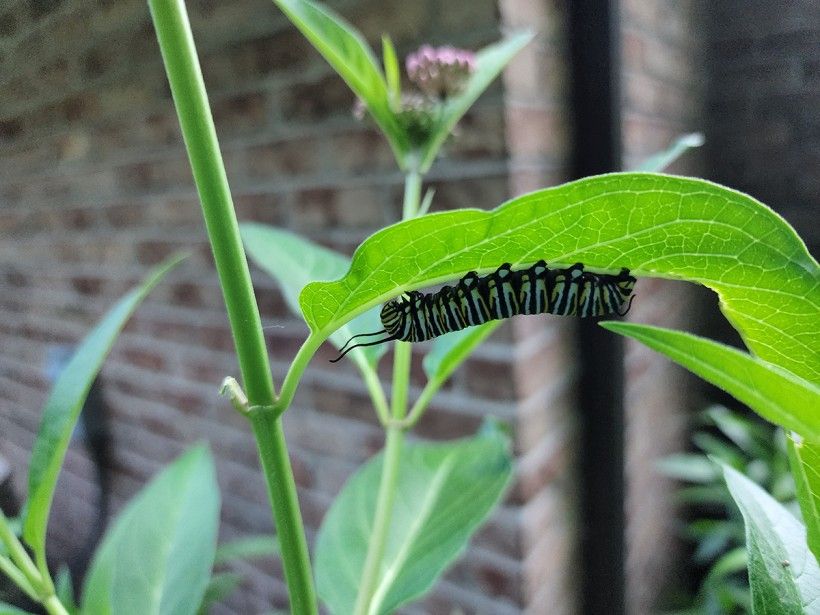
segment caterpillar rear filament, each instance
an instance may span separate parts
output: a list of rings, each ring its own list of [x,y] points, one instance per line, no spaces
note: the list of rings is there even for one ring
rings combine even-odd
[[[425,341],[446,333],[517,315],[548,314],[588,317],[626,314],[631,306],[633,288],[636,280],[625,267],[618,275],[592,273],[584,270],[583,264],[577,263],[566,269],[549,269],[545,261],[541,260],[526,269],[512,270],[509,263],[502,264],[495,272],[482,277],[473,272],[467,274],[454,286],[445,286],[435,293],[408,292],[385,304],[380,315],[384,330],[353,336],[340,350],[340,356],[330,362],[335,362],[355,348],[375,345],[395,340],[413,342]],[[356,338],[377,336],[386,335],[381,339],[347,347]]]

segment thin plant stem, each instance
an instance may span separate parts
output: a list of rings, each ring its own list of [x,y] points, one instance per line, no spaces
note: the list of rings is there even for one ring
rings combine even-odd
[[[36,601],[39,599],[37,592],[22,572],[6,557],[0,554],[0,572],[4,573],[15,585],[21,589],[32,599]]]
[[[256,409],[250,416],[281,546],[282,559],[292,612],[297,615],[318,613],[317,605],[306,541],[291,467],[281,426],[259,312],[254,295],[248,266],[240,238],[237,221],[185,6],[183,0],[148,0],[198,192],[233,335],[240,371],[250,407]]]
[[[41,573],[32,561],[28,553],[12,530],[7,518],[1,510],[0,513],[0,540],[5,546],[9,557],[13,562],[16,567],[24,576],[32,587],[40,594],[40,590],[43,586]]]
[[[380,421],[383,426],[387,426],[391,420],[390,415],[390,411],[382,385],[375,370],[372,369],[368,370],[361,370],[364,381],[372,400]]]
[[[395,342],[394,350],[393,384],[390,421],[386,425],[386,437],[383,455],[383,463],[373,525],[354,610],[354,615],[367,615],[376,587],[392,518],[393,508],[398,482],[400,461],[404,443],[405,429],[401,424],[406,414],[412,349],[411,344],[404,342]],[[403,219],[410,219],[416,216],[419,210],[422,181],[421,173],[412,169],[406,176],[403,209]]]

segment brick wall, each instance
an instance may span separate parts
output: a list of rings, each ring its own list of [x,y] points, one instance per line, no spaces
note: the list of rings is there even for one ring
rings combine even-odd
[[[195,253],[150,296],[120,338],[100,380],[114,424],[113,507],[118,510],[151,475],[191,443],[206,438],[214,449],[223,496],[222,535],[227,538],[272,530],[270,514],[248,426],[215,392],[221,378],[237,374],[231,340],[190,174],[146,7],[142,0],[19,3],[0,9],[0,438],[0,453],[11,461],[21,494],[27,460],[48,385],[42,371],[50,345],[77,342],[104,311],[154,264],[180,247]],[[189,8],[239,217],[284,226],[348,254],[367,234],[399,217],[402,184],[384,140],[350,116],[353,95],[267,0],[191,1]],[[527,317],[505,324],[440,393],[416,431],[423,437],[450,438],[473,433],[487,413],[514,423],[519,476],[510,496],[428,600],[407,612],[576,613],[575,452],[573,322],[554,318]],[[462,122],[462,129],[430,176],[438,208],[493,207],[512,195],[564,181],[571,130],[567,123],[566,6],[559,0],[518,0],[461,2],[348,0],[330,3],[374,40],[389,31],[402,55],[425,41],[477,48],[499,37],[499,7],[503,28],[533,27],[540,33]],[[624,142],[629,163],[665,147],[674,136],[699,127],[695,1],[623,2]],[[650,352],[630,344],[627,355],[630,613],[646,613],[669,572],[669,485],[653,474],[651,460],[675,448],[681,437],[680,374]],[[382,435],[354,367],[326,363],[333,350],[323,347],[306,373],[285,424],[310,540],[343,481],[382,445]],[[49,540],[58,559],[79,552],[95,512],[93,467],[80,445],[72,445],[59,488]],[[253,273],[266,330],[275,378],[279,382],[307,331],[300,319],[289,313],[270,278]],[[253,613],[286,604],[279,563],[238,566],[249,581],[220,612]],[[688,309],[683,285],[641,280],[632,319],[675,327]],[[412,395],[423,385],[417,350]]]
[[[705,65],[708,79],[707,148],[709,167],[715,179],[747,192],[782,213],[806,240],[813,253],[820,244],[817,216],[820,197],[820,107],[820,4],[814,1],[777,2],[721,0],[707,4],[706,17],[707,52]]]

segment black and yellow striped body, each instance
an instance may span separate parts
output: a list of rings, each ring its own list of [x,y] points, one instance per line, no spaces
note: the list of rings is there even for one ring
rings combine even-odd
[[[452,331],[512,316],[545,313],[589,317],[619,314],[630,297],[636,281],[625,268],[618,275],[600,274],[584,271],[584,267],[580,262],[566,269],[549,269],[543,260],[526,269],[512,270],[510,264],[505,263],[493,273],[482,277],[471,271],[453,287],[445,286],[436,293],[409,292],[385,305],[381,313],[381,319],[389,338],[412,342],[424,341]]]

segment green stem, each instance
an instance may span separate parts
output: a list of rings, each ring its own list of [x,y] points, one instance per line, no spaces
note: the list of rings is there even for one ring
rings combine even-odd
[[[315,594],[310,573],[310,562],[303,524],[299,511],[299,506],[296,488],[286,446],[281,418],[269,412],[256,412],[251,415],[251,422],[258,447],[270,499],[274,513],[274,519],[288,521],[277,523],[277,535],[283,557],[285,577],[290,593],[291,612],[295,614],[318,613]],[[285,553],[289,559],[285,559]]]
[[[318,613],[306,542],[300,514],[295,484],[279,419],[274,409],[276,398],[258,309],[253,292],[247,260],[243,250],[234,209],[187,14],[182,0],[148,0],[198,192],[232,330],[240,370],[249,405],[260,407],[251,420],[273,510],[277,532],[282,542],[282,560],[289,591],[292,612],[297,615]]]
[[[57,597],[53,593],[45,599],[42,603],[46,610],[50,615],[69,615],[67,609],[65,608]]]
[[[387,429],[386,443],[383,455],[383,464],[373,526],[354,611],[354,615],[367,615],[379,576],[379,570],[383,556],[392,516],[392,510],[395,497],[398,474],[404,437],[404,432],[393,425]]]
[[[43,585],[43,581],[41,573],[32,561],[29,555],[14,533],[4,513],[0,510],[0,540],[5,546],[9,556],[18,570],[22,573],[32,587],[40,594],[40,589]]]
[[[387,426],[390,421],[390,412],[382,385],[378,377],[377,372],[373,369],[366,369],[361,371],[364,380],[380,421],[383,426]]]
[[[405,185],[402,220],[408,220],[414,218],[418,214],[420,203],[420,199],[422,183],[422,176],[417,170],[413,169],[407,173],[405,180]]]
[[[280,394],[275,404],[276,414],[279,415],[290,406],[300,379],[309,362],[318,348],[323,342],[325,337],[312,332],[302,345],[293,360],[283,381]]]
[[[39,599],[36,591],[26,577],[7,557],[0,555],[0,572],[4,573],[11,581],[21,589],[32,599],[36,601]]]

